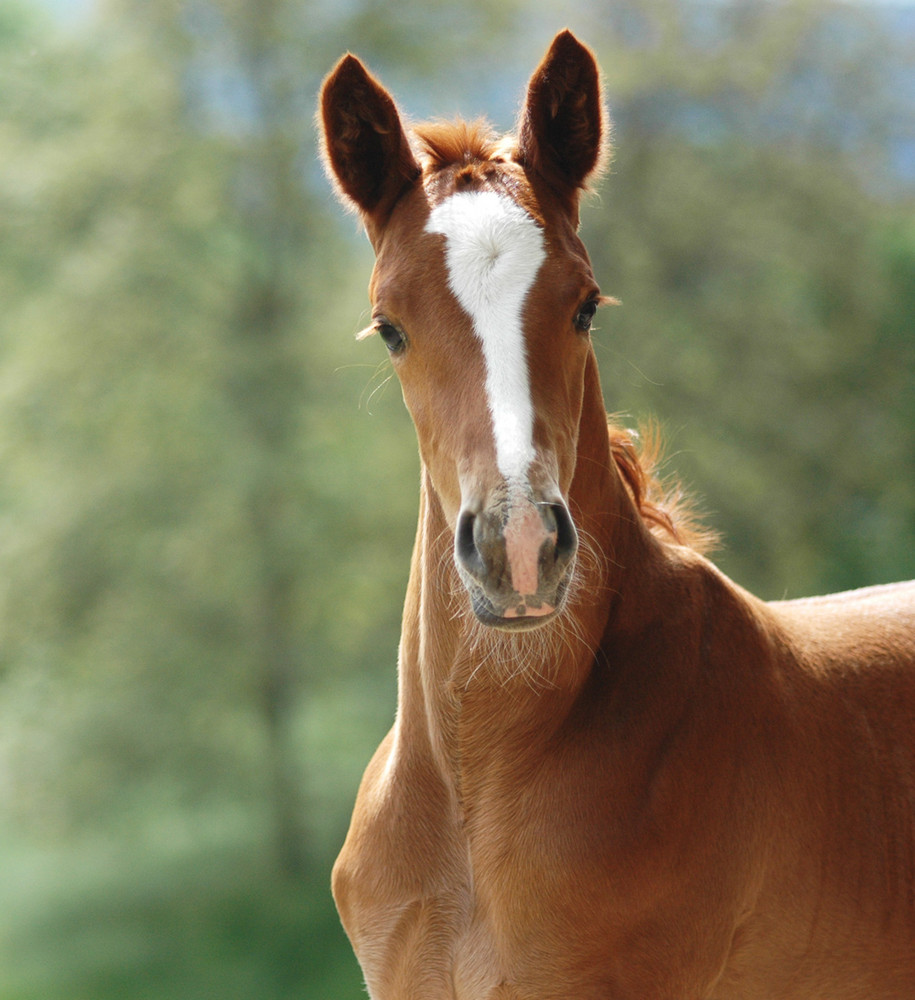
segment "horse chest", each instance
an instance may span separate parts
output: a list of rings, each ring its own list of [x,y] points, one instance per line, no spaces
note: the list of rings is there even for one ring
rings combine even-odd
[[[596,839],[594,817],[575,804],[606,793],[592,775],[590,791],[571,783],[560,784],[547,763],[525,777],[509,777],[504,759],[462,783],[467,800],[458,802],[456,790],[429,761],[390,744],[373,764],[359,797],[352,831],[337,866],[335,894],[374,1000],[409,996],[418,1000],[539,1000],[573,994],[581,1000],[628,996],[606,952],[628,925],[639,890],[663,877],[661,859],[643,842],[640,858],[627,857],[609,819]]]

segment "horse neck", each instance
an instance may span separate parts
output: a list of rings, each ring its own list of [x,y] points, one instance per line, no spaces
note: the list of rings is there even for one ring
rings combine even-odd
[[[491,632],[475,623],[456,573],[452,553],[454,541],[426,468],[422,473],[420,513],[404,615],[400,660],[400,720],[438,715],[442,729],[448,729],[453,716],[474,692],[490,703],[493,695],[533,726],[539,716],[557,717],[557,701],[571,703],[588,679],[625,586],[623,567],[642,564],[654,544],[621,479],[611,455],[607,421],[594,355],[587,364],[575,473],[568,498],[583,544],[575,588],[560,631],[554,627],[514,636]]]

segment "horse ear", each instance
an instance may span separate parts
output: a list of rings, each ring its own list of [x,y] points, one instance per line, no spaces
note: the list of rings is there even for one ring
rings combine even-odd
[[[557,35],[543,61],[531,78],[519,126],[519,157],[525,167],[538,173],[566,200],[569,208],[577,212],[578,192],[602,169],[607,151],[607,133],[598,66],[591,52],[567,30]]]
[[[412,152],[393,99],[386,89],[372,77],[358,58],[350,54],[342,58],[325,80],[321,90],[319,116],[325,166],[330,179],[336,182],[342,201],[358,209],[371,236],[387,219],[395,203],[406,188],[419,176],[420,168]]]

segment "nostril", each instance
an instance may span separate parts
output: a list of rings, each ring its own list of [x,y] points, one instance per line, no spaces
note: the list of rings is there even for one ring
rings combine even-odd
[[[577,532],[571,517],[565,505],[560,503],[550,504],[550,511],[555,522],[557,539],[555,549],[556,561],[570,559],[574,554],[577,548]]]
[[[455,544],[455,554],[460,564],[469,574],[478,579],[485,575],[485,567],[474,537],[475,531],[476,515],[469,511],[465,510],[459,516],[456,533]]]

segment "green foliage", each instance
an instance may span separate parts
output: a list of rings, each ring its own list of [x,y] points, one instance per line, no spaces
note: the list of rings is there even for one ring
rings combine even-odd
[[[889,532],[898,545],[900,527],[911,538],[915,501],[910,473],[914,456],[911,430],[912,354],[911,319],[897,313],[894,287],[911,261],[890,262],[884,248],[888,211],[861,200],[860,187],[829,161],[797,171],[763,151],[748,157],[727,144],[708,151],[664,144],[643,171],[621,150],[618,189],[610,195],[616,226],[605,246],[614,259],[606,265],[624,307],[608,317],[601,341],[609,405],[631,412],[660,414],[675,430],[675,443],[688,452],[676,464],[713,504],[727,543],[722,561],[740,581],[773,597],[883,581],[914,572],[909,545],[877,551],[864,526],[883,504],[882,491],[894,483],[897,522]],[[650,198],[625,189],[633,176],[650,189]],[[751,178],[762,194],[752,198]],[[887,327],[902,325],[893,338]]]
[[[214,1],[189,6],[114,0],[65,31],[27,6],[3,1],[0,8],[0,798],[0,853],[7,876],[0,904],[0,999],[359,997],[361,980],[328,898],[329,874],[362,769],[393,715],[396,646],[416,510],[418,466],[414,436],[381,346],[351,340],[364,321],[371,253],[320,177],[310,122],[317,82],[346,47],[364,54],[413,114],[491,111],[508,128],[522,84],[559,23],[535,4],[470,4],[447,10],[412,1],[400,5]],[[726,540],[721,562],[740,581],[770,597],[915,575],[915,235],[912,195],[886,168],[887,132],[911,111],[868,68],[898,59],[901,46],[870,22],[829,34],[820,4],[628,4],[620,0],[593,16],[584,1],[563,14],[600,53],[617,127],[615,169],[583,216],[601,285],[624,301],[596,335],[609,408],[665,420],[677,451],[669,465],[699,492]]]
[[[296,1000],[303,996],[359,997],[362,982],[339,924],[316,886],[288,882],[250,853],[253,844],[238,832],[230,815],[208,818],[221,828],[185,830],[163,826],[158,841],[74,845],[51,864],[26,850],[6,848],[6,858],[15,862],[20,876],[5,883],[0,933],[6,946],[0,995],[6,1000],[169,1000],[177,997],[276,1000]],[[176,839],[184,845],[183,853],[173,849]],[[226,824],[238,840],[226,838]],[[152,816],[147,829],[157,830]]]
[[[632,415],[661,417],[678,452],[673,466],[699,494],[725,539],[719,563],[748,588],[770,598],[848,588],[915,575],[915,439],[912,432],[914,319],[908,294],[915,274],[911,228],[894,220],[912,217],[913,193],[899,194],[886,170],[887,124],[899,99],[895,74],[873,71],[905,59],[905,42],[889,39],[864,15],[811,4],[777,7],[762,4],[709,7],[705,16],[719,19],[709,60],[689,7],[657,5],[637,13],[642,42],[615,60],[623,16],[617,12],[617,33],[602,41],[618,144],[613,174],[604,184],[603,211],[585,213],[586,236],[600,280],[624,305],[605,317],[599,347],[608,406]],[[865,81],[848,90],[848,76]],[[833,50],[822,43],[836,35]]]

